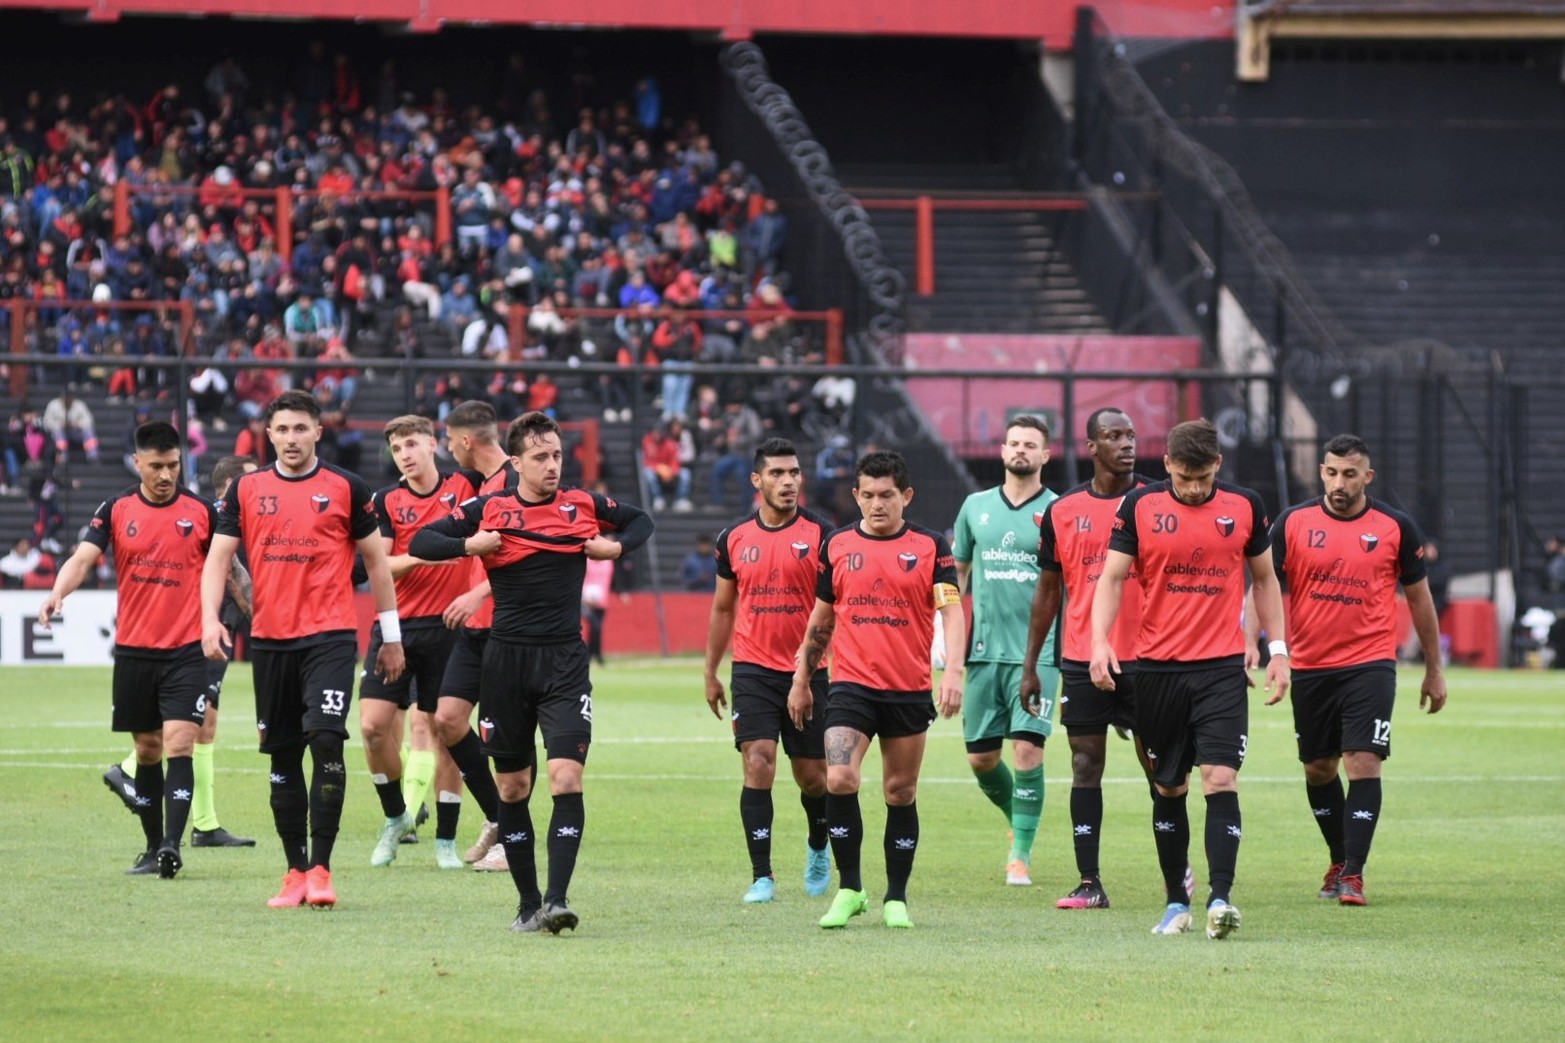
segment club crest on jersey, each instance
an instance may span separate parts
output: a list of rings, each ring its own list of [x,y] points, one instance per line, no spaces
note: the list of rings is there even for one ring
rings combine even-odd
[[[803,560],[808,556],[810,549],[810,545],[802,541],[798,541],[790,544],[790,548],[796,559]]]
[[[909,552],[903,552],[898,555],[898,562],[904,572],[912,572],[917,565],[919,559],[917,554]]]
[[[1225,516],[1219,516],[1214,522],[1216,528],[1220,535],[1224,537],[1231,536],[1235,530],[1236,524],[1233,518]]]
[[[1041,527],[1044,515],[1043,511],[1033,512],[1032,516],[1034,524]]]
[[[1359,541],[1361,548],[1366,554],[1374,551],[1378,545],[1380,539],[1377,535],[1370,533],[1364,533],[1359,536]]]
[[[440,496],[439,500],[441,504],[448,508],[453,508],[456,503],[456,493],[447,493]]]
[[[560,512],[568,522],[573,522],[576,520],[577,508],[575,504],[567,503],[563,503],[558,506]]]
[[[185,519],[180,519],[176,521],[175,526],[178,533],[182,538],[187,538],[192,534],[194,527],[193,522]]]
[[[330,497],[320,494],[316,494],[311,496],[311,503],[315,513],[322,514],[326,511],[330,503]]]

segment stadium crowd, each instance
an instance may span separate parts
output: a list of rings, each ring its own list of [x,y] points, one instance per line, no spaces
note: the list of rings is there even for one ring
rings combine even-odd
[[[188,382],[194,435],[243,427],[278,393],[296,386],[315,392],[325,412],[330,457],[353,467],[356,437],[347,421],[376,357],[491,359],[494,371],[432,374],[415,386],[415,411],[440,422],[458,401],[486,399],[505,417],[536,408],[564,418],[568,408],[625,423],[639,400],[666,424],[685,421],[696,441],[682,466],[727,467],[711,501],[744,500],[743,476],[734,469],[767,434],[797,435],[808,416],[840,414],[841,381],[824,388],[784,374],[787,362],[820,360],[800,323],[790,321],[789,279],[779,266],[788,236],[787,218],[742,163],[721,161],[698,118],[666,114],[655,81],[645,77],[628,98],[563,116],[513,58],[490,105],[458,108],[440,87],[421,97],[399,87],[393,64],[367,78],[316,42],[287,82],[262,83],[230,55],[213,65],[199,85],[170,83],[145,100],[105,92],[91,98],[32,90],[0,118],[0,336],[22,322],[30,351],[57,353],[66,364],[47,378],[95,402],[168,402],[170,373],[139,362],[178,356],[255,362],[243,371],[199,368]],[[26,490],[50,476],[66,433],[24,399],[11,417],[2,487]],[[626,373],[589,379],[565,402],[558,382],[527,367],[538,360],[617,362]],[[754,364],[757,375],[696,385],[687,367],[699,362]],[[116,227],[116,192],[128,188],[129,227]],[[282,359],[316,360],[312,371],[267,366]],[[686,313],[720,310],[744,315],[696,320]],[[41,443],[22,430],[43,423]],[[641,389],[629,370],[644,366]]]

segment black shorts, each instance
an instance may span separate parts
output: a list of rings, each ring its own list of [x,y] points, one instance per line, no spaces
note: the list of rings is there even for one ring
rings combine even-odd
[[[455,632],[456,638],[447,658],[444,673],[438,688],[439,697],[460,699],[470,704],[476,704],[479,700],[483,653],[490,633],[488,628],[477,628],[463,627]]]
[[[486,754],[495,760],[500,771],[519,770],[509,766],[533,761],[535,734],[541,730],[547,758],[585,762],[592,735],[592,694],[586,645],[579,640],[549,645],[513,645],[491,637],[484,648],[479,708],[480,712],[479,730]]]
[[[840,682],[829,685],[824,728],[845,727],[858,731],[869,737],[898,738],[925,733],[938,715],[932,698],[923,703],[911,702],[904,699],[889,700],[875,690],[851,683]]]
[[[116,732],[159,732],[165,722],[189,721],[199,726],[204,720],[206,701],[206,673],[200,645],[196,643],[152,657],[121,653],[116,654],[112,678],[112,730]]]
[[[1141,669],[1136,676],[1136,720],[1140,736],[1153,766],[1153,781],[1167,787],[1177,787],[1185,782],[1193,765],[1219,765],[1240,769],[1247,751],[1248,685],[1244,667],[1237,664],[1169,671]]]
[[[372,626],[371,637],[360,681],[360,698],[392,701],[405,710],[416,703],[418,710],[433,713],[437,706],[449,657],[457,640],[456,632],[443,626],[423,626],[405,629],[402,636],[406,665],[405,671],[397,681],[388,683],[374,672],[375,661],[383,643],[378,622]]]
[[[263,754],[285,749],[305,741],[311,732],[326,732],[348,737],[346,722],[351,701],[353,676],[358,661],[355,642],[332,641],[328,643],[285,649],[254,648],[253,665],[260,749]]]
[[[730,683],[731,716],[736,750],[750,741],[779,739],[788,758],[824,759],[824,725],[828,694],[827,673],[818,671],[810,681],[814,700],[813,718],[805,722],[803,729],[796,729],[788,716],[787,701],[794,677],[790,674],[750,664],[734,664]]]
[[[1291,697],[1300,762],[1306,762],[1337,757],[1343,752],[1373,752],[1383,760],[1390,756],[1391,721],[1396,691],[1396,678],[1394,664],[1379,663],[1362,667],[1294,675]]]
[[[1062,664],[1061,725],[1072,735],[1106,735],[1109,726],[1135,731],[1136,677],[1134,663],[1122,663],[1122,673],[1115,675],[1116,688],[1113,692],[1100,690],[1093,684],[1087,669],[1072,662]]]

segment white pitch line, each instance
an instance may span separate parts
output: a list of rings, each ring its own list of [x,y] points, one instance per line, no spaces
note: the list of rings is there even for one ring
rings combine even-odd
[[[1389,776],[1394,784],[1431,784],[1436,783],[1479,784],[1565,784],[1565,775],[1515,775],[1443,774],[1430,776]],[[643,773],[589,772],[587,778],[594,781],[638,782],[681,781],[726,784],[734,782],[737,774]],[[0,772],[15,769],[36,769],[92,772],[102,768],[98,761],[77,763],[52,761],[0,763]],[[1242,781],[1254,785],[1298,785],[1301,775],[1271,776],[1241,776]],[[942,777],[921,777],[920,784],[964,786],[973,786],[972,776]],[[225,774],[266,775],[267,767],[222,766],[219,771]],[[1103,782],[1110,785],[1129,785],[1146,788],[1145,777],[1104,777]],[[1046,779],[1047,784],[1068,787],[1071,781],[1069,776],[1051,776]],[[866,773],[865,779],[878,781],[878,776]]]

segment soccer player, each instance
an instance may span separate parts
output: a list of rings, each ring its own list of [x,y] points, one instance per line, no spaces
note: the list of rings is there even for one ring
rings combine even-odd
[[[388,866],[396,859],[400,843],[415,827],[414,808],[431,781],[437,779],[435,863],[442,869],[461,869],[463,863],[456,850],[455,834],[461,803],[459,774],[443,745],[435,750],[433,720],[449,655],[459,634],[446,626],[443,617],[450,604],[472,587],[472,574],[466,563],[450,562],[430,566],[407,554],[407,546],[418,529],[449,514],[459,504],[475,496],[483,480],[476,472],[439,470],[433,424],[422,416],[406,415],[385,424],[384,436],[401,480],[374,493],[375,512],[395,583],[407,670],[396,681],[388,682],[366,669],[360,681],[360,721],[367,762],[386,820],[371,857],[371,866]],[[406,712],[411,711],[412,747],[407,759],[405,782],[400,744]],[[374,660],[383,641],[378,623],[372,630],[368,659]]]
[[[346,781],[343,746],[358,650],[351,580],[355,547],[364,559],[384,640],[373,668],[389,682],[401,677],[404,661],[394,588],[368,487],[357,476],[319,460],[315,451],[321,435],[320,406],[312,394],[290,390],[271,401],[264,414],[267,433],[278,459],[270,467],[237,477],[217,509],[216,529],[201,583],[202,647],[208,659],[226,658],[230,637],[218,616],[229,566],[243,541],[253,581],[252,643],[260,750],[270,756],[271,808],[288,866],[280,891],[267,903],[272,907],[333,907],[337,901],[329,862],[338,831]],[[313,760],[310,784],[304,782],[303,759],[307,747]]]
[[[205,660],[207,684],[204,720],[193,748],[192,759],[194,778],[189,817],[192,847],[255,847],[254,838],[234,835],[222,827],[215,810],[214,748],[222,686],[228,662]],[[250,582],[248,573],[236,556],[229,579],[221,617],[230,629],[238,624],[238,614],[249,615]],[[138,811],[139,795],[135,789],[134,778],[137,768],[137,755],[133,748],[126,761],[109,769],[103,776],[105,784],[134,812]],[[220,459],[211,472],[214,499],[221,499],[235,476],[257,469],[254,460],[248,457],[230,456]]]
[[[1170,430],[1164,461],[1169,479],[1130,490],[1120,504],[1092,607],[1090,677],[1098,688],[1114,692],[1122,668],[1110,638],[1128,576],[1136,569],[1143,592],[1142,616],[1136,643],[1136,724],[1154,773],[1153,827],[1168,905],[1153,934],[1176,934],[1190,929],[1191,917],[1185,876],[1188,863],[1189,827],[1186,800],[1191,766],[1200,766],[1206,804],[1205,845],[1210,886],[1206,923],[1208,938],[1224,939],[1240,926],[1240,913],[1230,900],[1242,830],[1236,776],[1246,753],[1248,712],[1242,612],[1246,563],[1259,619],[1269,634],[1283,634],[1279,587],[1271,561],[1265,509],[1254,491],[1217,481],[1222,459],[1215,428],[1205,419],[1178,424]],[[1279,638],[1266,672],[1270,704],[1286,696],[1290,676],[1285,644]]]
[[[1031,886],[1030,856],[1044,807],[1044,744],[1052,731],[1052,707],[1059,680],[1052,632],[1048,635],[1041,702],[1034,712],[1023,707],[1020,696],[1027,618],[1039,575],[1037,550],[1040,520],[1055,494],[1042,485],[1041,472],[1050,457],[1048,424],[1033,415],[1019,415],[1008,424],[1000,452],[1006,475],[1000,487],[971,495],[964,501],[954,525],[953,548],[958,574],[972,598],[973,623],[964,690],[963,725],[968,761],[983,794],[1006,816],[1012,837],[1005,873],[1008,886]],[[1015,769],[1014,777],[1001,756],[1005,738],[1011,740]]]
[[[520,902],[514,932],[574,930],[580,918],[568,905],[568,892],[585,824],[581,781],[592,733],[592,691],[580,622],[581,592],[587,557],[614,560],[640,546],[652,534],[653,522],[643,511],[603,495],[560,486],[563,457],[559,424],[542,412],[528,412],[511,424],[506,443],[519,477],[516,488],[480,496],[459,506],[450,517],[421,529],[410,545],[411,554],[431,562],[470,555],[484,559],[494,597],[494,623],[484,649],[480,682],[480,722],[487,754],[493,759],[500,793],[499,831]],[[539,893],[530,810],[535,733],[542,730],[553,808],[548,837],[548,884]]]
[[[742,901],[762,904],[775,898],[775,882],[771,866],[772,800],[779,737],[790,761],[808,824],[804,884],[807,895],[823,896],[831,878],[826,826],[826,776],[823,715],[797,731],[788,720],[787,700],[797,653],[814,600],[818,555],[823,538],[834,526],[797,503],[803,474],[794,445],[784,438],[769,438],[755,450],[751,480],[761,504],[748,518],[722,531],[716,540],[717,584],[709,619],[705,666],[706,701],[716,717],[722,720],[726,693],[717,672],[731,641],[735,650],[731,670],[732,722],[735,744],[742,756],[744,781],[739,804],[752,870],[752,883]],[[827,673],[820,669],[810,678],[815,699],[825,703]]]
[[[1438,620],[1423,561],[1423,539],[1411,518],[1366,494],[1374,476],[1368,444],[1346,433],[1326,442],[1320,473],[1325,495],[1285,510],[1272,527],[1271,544],[1276,571],[1287,588],[1287,627],[1293,674],[1292,705],[1300,759],[1303,764],[1309,802],[1332,859],[1318,896],[1351,906],[1366,905],[1363,873],[1380,815],[1382,761],[1391,755],[1391,720],[1396,688],[1396,588],[1401,582],[1425,661],[1419,706],[1434,714],[1444,707],[1448,693],[1441,663]],[[1345,796],[1339,776],[1339,763],[1345,762],[1349,785]]]
[[[499,793],[480,739],[471,724],[473,710],[479,699],[479,682],[483,653],[494,615],[489,579],[483,565],[475,558],[470,567],[470,590],[452,601],[443,614],[445,624],[458,632],[440,687],[434,722],[437,740],[445,746],[465,785],[486,818],[476,843],[464,854],[464,861],[483,871],[507,872],[505,849],[498,841]],[[516,486],[516,471],[500,440],[498,418],[492,406],[481,401],[464,401],[446,416],[446,446],[459,467],[483,476],[479,489],[480,496]]]
[[[194,777],[192,754],[205,714],[206,674],[201,657],[199,606],[191,596],[213,536],[212,506],[180,486],[181,446],[178,431],[165,421],[140,424],[134,433],[134,463],[141,482],[98,507],[78,548],[61,569],[39,612],[40,625],[47,630],[66,599],[92,572],[105,550],[112,550],[118,578],[112,729],[133,734],[138,764],[133,781],[146,845],[127,874],[174,878],[182,867],[180,847],[190,808]]]
[[[1062,617],[1061,722],[1067,731],[1072,757],[1073,779],[1070,804],[1079,886],[1055,904],[1062,909],[1109,908],[1109,900],[1098,873],[1103,806],[1101,782],[1106,760],[1108,727],[1130,731],[1135,727],[1134,643],[1141,616],[1141,592],[1138,573],[1131,572],[1110,639],[1121,669],[1113,691],[1099,690],[1089,678],[1092,604],[1120,501],[1128,491],[1148,483],[1134,472],[1136,439],[1133,423],[1121,409],[1103,408],[1088,416],[1086,448],[1093,465],[1093,478],[1049,503],[1040,526],[1039,551],[1040,578],[1033,597],[1027,647],[1022,667],[1021,700],[1029,708],[1041,707],[1047,685],[1039,680],[1037,665],[1049,639]],[[1136,756],[1150,775],[1141,738],[1135,736]]]
[[[828,831],[841,885],[820,925],[839,929],[868,908],[859,863],[864,832],[858,795],[862,762],[872,738],[879,737],[886,816],[884,846],[888,884],[883,903],[883,923],[891,928],[911,928],[906,891],[919,838],[917,787],[928,728],[938,712],[931,696],[931,663],[935,611],[939,611],[944,627],[946,666],[937,697],[939,713],[948,718],[961,710],[967,633],[954,560],[945,537],[904,520],[904,510],[914,495],[905,459],[894,451],[865,453],[856,466],[854,495],[863,519],[829,534],[821,549],[816,599],[799,653],[787,707],[794,726],[802,730],[816,711],[812,679],[830,646],[833,660],[825,717]],[[844,624],[837,633],[838,606]]]

